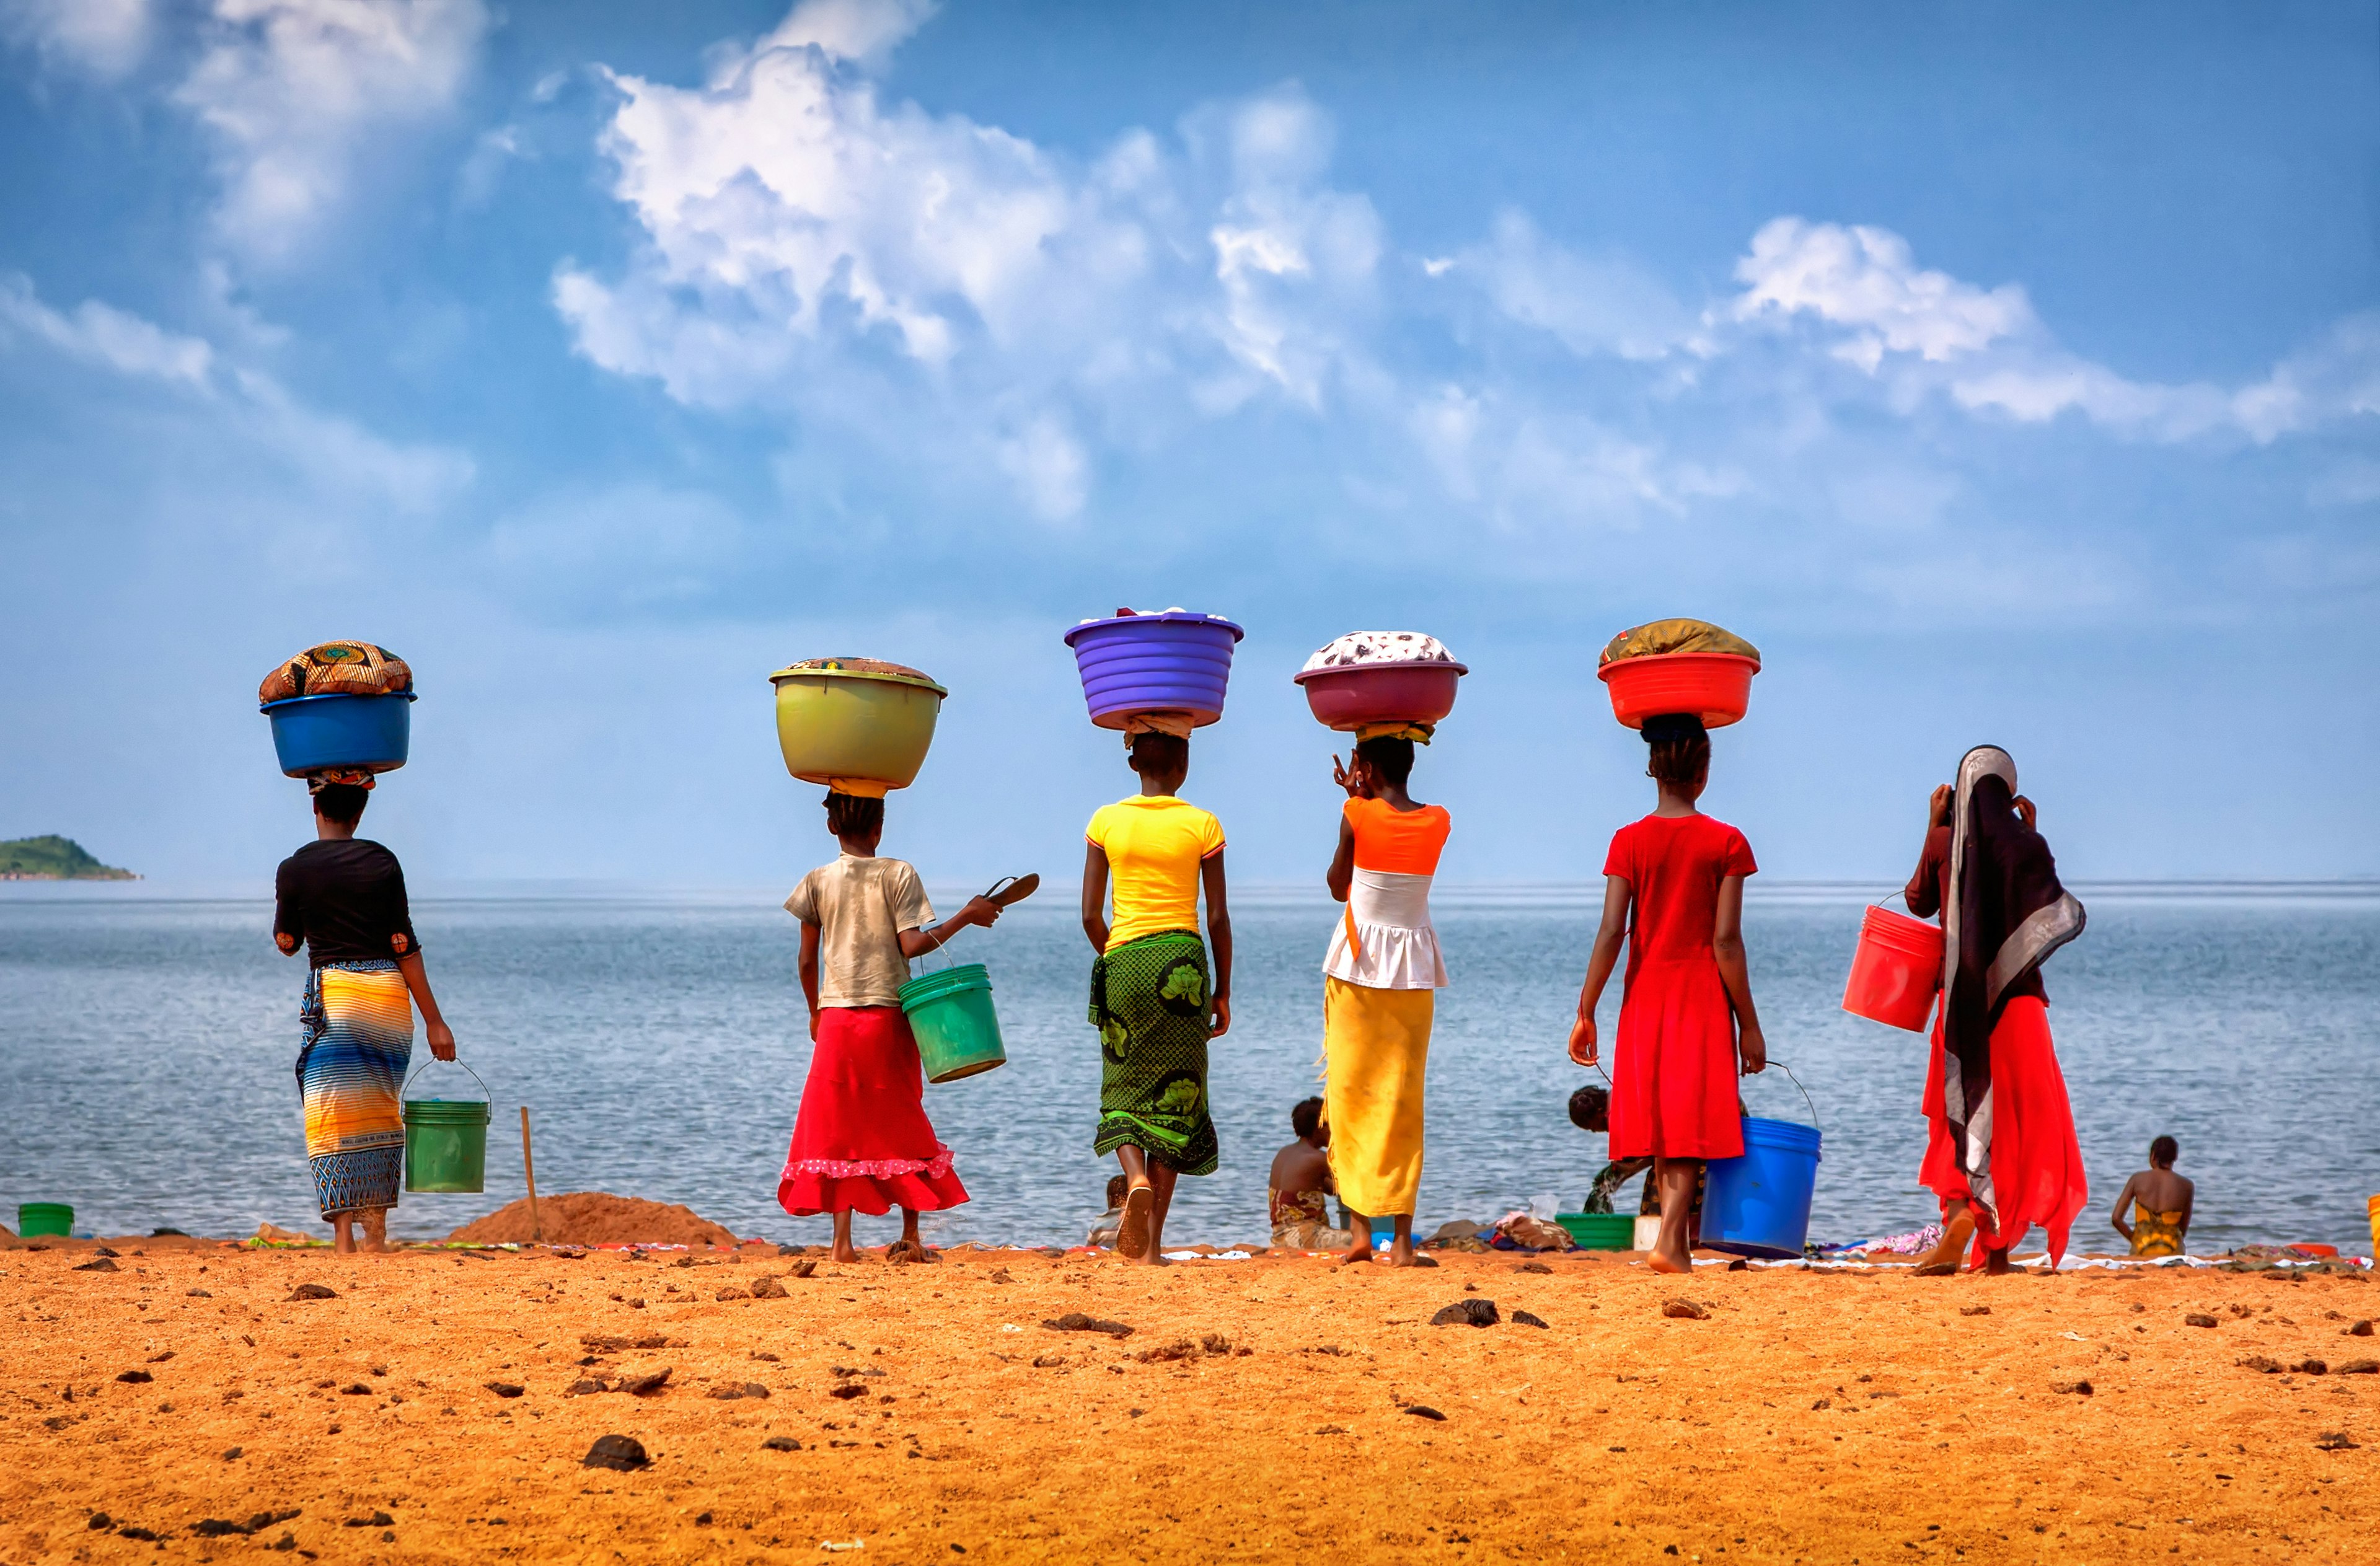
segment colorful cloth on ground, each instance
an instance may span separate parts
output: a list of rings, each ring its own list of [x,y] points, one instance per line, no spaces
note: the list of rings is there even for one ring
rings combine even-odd
[[[1718,899],[1725,879],[1754,875],[1757,868],[1748,844],[1735,828],[1697,813],[1675,818],[1650,816],[1623,827],[1613,837],[1603,873],[1626,880],[1631,888],[1629,953],[1615,1044],[1608,1150],[1614,1160],[1649,1155],[1700,1159],[1737,1157],[1742,1153],[1735,1020],[1713,948]]]
[[[1435,871],[1451,830],[1451,818],[1442,807],[1429,806],[1401,812],[1381,799],[1348,799],[1342,814],[1354,840],[1353,871],[1345,913],[1333,929],[1324,965],[1325,974],[1351,983],[1382,989],[1409,989],[1443,988],[1449,980],[1427,904]]]
[[[2179,1209],[2161,1213],[2135,1197],[2135,1211],[2131,1255],[2139,1257],[2160,1257],[2183,1254],[2183,1236],[2181,1229],[2182,1211]]]
[[[1608,1162],[1595,1177],[1588,1195],[1582,1206],[1581,1212],[1609,1214],[1614,1212],[1613,1200],[1619,1187],[1628,1180],[1651,1170],[1655,1160],[1649,1155]],[[1648,1178],[1645,1184],[1639,1209],[1639,1214],[1658,1213],[1658,1182]]]
[[[2046,1006],[2037,998],[2021,997],[2007,1002],[1990,1040],[1989,1176],[1997,1205],[1975,1204],[1977,1221],[1973,1256],[1978,1263],[1989,1250],[2014,1247],[2036,1223],[2045,1229],[2053,1267],[2062,1260],[2072,1220],[2088,1200],[2088,1185],[2067,1093],[2046,1018]],[[1956,1060],[1943,1046],[1943,1023],[1937,1012],[1925,1110],[1928,1123],[1928,1141],[1920,1181],[1940,1197],[1946,1220],[1952,1201],[1974,1202],[1975,1193],[1946,1118],[1945,1067]]]
[[[1344,1249],[1353,1237],[1349,1230],[1332,1227],[1329,1220],[1329,1193],[1319,1189],[1289,1192],[1269,1187],[1269,1208],[1273,1246],[1293,1249]]]
[[[1100,1038],[1102,1065],[1100,1118],[1093,1147],[1099,1155],[1131,1144],[1184,1174],[1208,1175],[1219,1165],[1219,1144],[1209,1111],[1207,1085],[1210,1021],[1207,950],[1195,932],[1176,929],[1111,946],[1092,965],[1088,1014]]]
[[[1328,1151],[1337,1189],[1347,1207],[1370,1217],[1413,1214],[1424,1159],[1424,1087],[1436,998],[1432,989],[1372,988],[1329,977],[1325,986],[1325,1123],[1331,1132]]]
[[[895,1205],[916,1210],[939,1210],[965,1203],[969,1196],[952,1168],[952,1150],[941,1142],[922,1106],[923,1071],[910,1025],[899,1006],[821,1007],[816,1040],[777,1196],[787,1212],[804,1217],[849,1209],[881,1216]]]
[[[2041,1002],[2019,987],[2051,953],[2083,931],[2085,910],[2059,883],[2049,846],[2015,808],[2017,775],[2012,758],[1996,747],[1977,747],[1963,757],[1958,772],[1949,845],[1949,869],[1940,908],[1945,933],[1941,1044],[1952,1059],[1935,1083],[1943,1096],[1941,1114],[1973,1200],[1989,1215],[2000,1208],[1992,1143],[2007,1118],[1994,1111],[1998,1029],[2007,1009],[2021,1000]],[[2036,1123],[2034,1135],[2057,1141],[2056,1128]],[[2044,1022],[2040,1054],[2054,1063]],[[2040,1095],[2035,1109],[2046,1108],[2047,1095]],[[2061,1080],[2055,1099],[2066,1103]]]
[[[395,962],[379,959],[332,963],[310,968],[301,1008],[301,1047],[294,1070],[304,1107],[307,1149],[322,1217],[397,1206],[403,1179],[405,1137],[401,1093],[410,1055],[413,1024],[410,995]]]
[[[1176,796],[1136,795],[1098,809],[1086,829],[1087,841],[1106,853],[1111,879],[1113,917],[1106,950],[1111,953],[1129,942],[1168,931],[1196,931],[1201,862],[1224,850],[1224,833],[1215,816]]]
[[[819,925],[820,1005],[823,1008],[897,1008],[900,988],[910,977],[899,940],[903,931],[920,929],[934,917],[917,872],[906,862],[884,856],[858,856],[844,852],[834,861],[808,871],[783,905],[802,923]]]

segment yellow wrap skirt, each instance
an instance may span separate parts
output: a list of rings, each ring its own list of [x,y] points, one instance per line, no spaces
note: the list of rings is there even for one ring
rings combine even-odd
[[[1326,976],[1325,1012],[1325,1122],[1330,1128],[1329,1159],[1342,1201],[1348,1209],[1367,1216],[1411,1215],[1415,1210],[1424,1153],[1424,1082],[1434,1014],[1434,989],[1371,988]]]

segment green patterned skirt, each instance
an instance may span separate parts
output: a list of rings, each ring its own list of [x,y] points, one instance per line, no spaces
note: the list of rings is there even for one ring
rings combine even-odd
[[[1205,1176],[1217,1169],[1220,1152],[1207,1092],[1210,996],[1206,949],[1196,932],[1178,931],[1144,936],[1103,953],[1094,961],[1088,1018],[1099,1030],[1102,1052],[1101,1112],[1094,1150],[1102,1155],[1130,1144],[1182,1173]]]

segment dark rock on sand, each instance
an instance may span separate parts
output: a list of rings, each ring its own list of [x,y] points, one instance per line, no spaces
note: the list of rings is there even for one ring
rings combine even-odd
[[[1540,1317],[1526,1310],[1515,1310],[1510,1318],[1513,1324],[1549,1329],[1549,1324]]]
[[[563,1395],[568,1397],[598,1394],[610,1390],[610,1387],[603,1379],[592,1378],[580,1378],[565,1389]]]
[[[2265,1374],[2278,1374],[2286,1367],[2279,1362],[2264,1355],[2249,1355],[2235,1361],[2237,1366]]]
[[[88,1527],[92,1530],[105,1530],[114,1527],[114,1521],[105,1511],[95,1511],[89,1520]]]
[[[351,1528],[391,1527],[395,1520],[384,1511],[375,1511],[370,1516],[351,1518],[344,1520],[343,1526]]]
[[[797,1279],[808,1279],[814,1275],[818,1263],[816,1258],[800,1261],[791,1268],[786,1276]]]
[[[151,1372],[136,1369],[124,1372],[117,1375],[115,1379],[120,1383],[141,1384],[152,1382],[154,1378]]]
[[[1099,1319],[1081,1312],[1069,1312],[1054,1319],[1046,1319],[1040,1323],[1047,1329],[1062,1331],[1087,1331],[1103,1333],[1120,1339],[1130,1336],[1136,1329],[1117,1321]]]
[[[1548,1265],[1541,1261],[1533,1259],[1514,1265],[1511,1270],[1516,1273],[1550,1274],[1553,1270]]]
[[[118,1536],[148,1542],[161,1542],[163,1536],[145,1527],[128,1525],[118,1529]]]
[[[176,1357],[176,1351],[168,1350],[150,1356],[146,1363],[153,1365],[169,1361]]]
[[[1402,1412],[1407,1414],[1420,1417],[1436,1422],[1444,1422],[1447,1416],[1442,1413],[1431,1407],[1416,1403],[1405,1406]]]
[[[225,1450],[222,1455],[222,1460],[227,1462],[237,1461],[243,1454],[243,1448],[235,1446]]]
[[[859,1382],[852,1381],[839,1385],[830,1390],[829,1396],[844,1401],[863,1396],[866,1390]]]
[[[1682,1319],[1706,1319],[1709,1315],[1708,1309],[1701,1304],[1683,1297],[1672,1297],[1663,1302],[1662,1310],[1663,1317]]]
[[[748,1299],[752,1297],[749,1291],[740,1286],[730,1285],[718,1291],[715,1297],[719,1302],[725,1302]]]
[[[1429,1319],[1432,1326],[1462,1325],[1483,1328],[1497,1324],[1500,1317],[1494,1301],[1484,1298],[1467,1298],[1456,1302],[1439,1310]]]
[[[773,1436],[765,1439],[762,1444],[763,1450],[783,1451],[797,1451],[802,1450],[801,1444],[795,1439],[784,1436]]]
[[[203,1289],[194,1288],[187,1291],[187,1297],[195,1298],[212,1298],[212,1293]]]
[[[309,1301],[334,1299],[338,1297],[335,1291],[322,1284],[308,1282],[297,1286],[288,1297],[289,1301]]]
[[[2336,1431],[2324,1434],[2315,1443],[2319,1450],[2329,1451],[2358,1450],[2361,1445],[2344,1432]]]
[[[789,1297],[782,1281],[777,1276],[763,1276],[754,1282],[749,1292],[754,1299],[783,1299]]]
[[[1991,1315],[1991,1307],[1987,1305],[1976,1305],[1959,1307],[1961,1317],[1976,1317]]]
[[[2218,1324],[2216,1317],[2207,1313],[2192,1312],[2185,1315],[2184,1324],[2192,1327],[2210,1329],[2216,1328]]]
[[[2313,1376],[2322,1376],[2327,1373],[2328,1367],[2325,1361],[2316,1358],[2308,1358],[2291,1367],[2295,1372]]]
[[[2091,1382],[2085,1378],[2073,1381],[2053,1383],[2053,1391],[2061,1394],[2070,1394],[2087,1397],[2094,1395],[2095,1390]]]
[[[359,1396],[372,1396],[372,1390],[366,1383],[357,1382],[340,1390],[340,1395]]]
[[[2336,1367],[2336,1373],[2343,1375],[2364,1375],[2380,1374],[2380,1360],[2362,1358],[2343,1363]]]
[[[717,1386],[706,1394],[710,1398],[721,1401],[735,1401],[743,1399],[768,1399],[771,1394],[768,1388],[757,1381],[739,1384]]]
[[[654,1371],[632,1377],[624,1377],[617,1385],[619,1390],[638,1396],[652,1396],[662,1391],[670,1378],[673,1367],[665,1366]]]
[[[113,1260],[103,1257],[79,1266],[72,1269],[89,1271],[113,1273],[120,1270]]]
[[[112,1248],[103,1244],[95,1247],[92,1254],[96,1256],[103,1258],[116,1258],[120,1254]]]
[[[2369,1319],[2359,1319],[2342,1330],[2342,1335],[2363,1337],[2372,1337],[2374,1332],[2374,1323]]]
[[[492,1380],[484,1384],[486,1389],[501,1398],[509,1400],[521,1397],[525,1392],[525,1387],[516,1384]],[[355,1389],[369,1394],[369,1388]]]
[[[607,1435],[597,1439],[582,1461],[584,1466],[604,1468],[621,1472],[633,1472],[648,1466],[650,1461],[641,1443],[632,1438],[619,1435]]]
[[[1034,1368],[1051,1368],[1062,1366],[1068,1362],[1062,1354],[1046,1354],[1036,1357],[1031,1363]]]

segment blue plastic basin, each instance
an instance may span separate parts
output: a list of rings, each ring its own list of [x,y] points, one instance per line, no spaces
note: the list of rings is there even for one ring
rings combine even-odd
[[[1769,1258],[1799,1258],[1806,1242],[1822,1138],[1816,1128],[1794,1123],[1747,1117],[1742,1122],[1745,1152],[1738,1158],[1708,1161],[1702,1213],[1700,1244],[1734,1255]]]
[[[352,768],[383,772],[405,765],[409,747],[409,709],[416,696],[409,691],[392,695],[365,696],[336,694],[299,697],[264,705],[261,710],[269,718],[279,764],[285,774],[296,777],[327,768]]]

